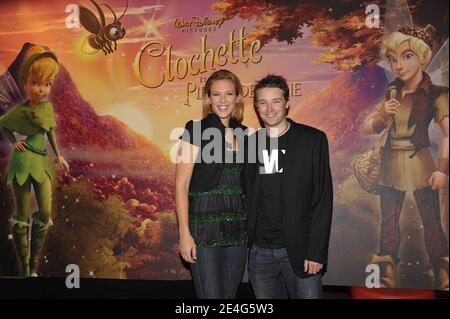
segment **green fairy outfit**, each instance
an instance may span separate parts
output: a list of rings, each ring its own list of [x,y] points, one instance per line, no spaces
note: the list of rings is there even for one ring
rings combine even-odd
[[[57,156],[58,152],[53,130],[56,125],[52,104],[46,100],[30,107],[27,101],[12,108],[0,118],[0,126],[8,139],[14,144],[16,140],[13,132],[26,136],[26,151],[21,151],[14,149],[10,158],[7,179],[7,184],[13,184],[16,203],[16,214],[10,219],[17,251],[20,258],[22,268],[21,275],[26,276],[36,271],[39,255],[48,227],[53,224],[50,218],[51,208],[51,183],[52,175],[45,145],[45,135],[47,135]],[[31,186],[33,184],[40,211],[33,214],[33,219],[30,255],[28,244],[28,230],[30,225],[28,219],[28,203]]]
[[[47,101],[42,101],[31,107],[25,102],[14,107],[8,112],[0,118],[0,126],[12,132],[27,136],[26,140],[27,146],[27,151],[23,152],[14,149],[10,159],[7,180],[7,184],[10,185],[15,177],[18,184],[22,186],[30,175],[36,182],[41,183],[47,175],[51,180],[52,177],[46,149],[45,148],[45,132],[50,130],[56,126],[53,110],[51,103]]]

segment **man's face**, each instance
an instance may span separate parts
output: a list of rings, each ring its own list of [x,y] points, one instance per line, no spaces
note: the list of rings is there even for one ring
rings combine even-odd
[[[36,77],[30,74],[24,84],[25,90],[28,96],[33,103],[35,103],[39,102],[44,99],[49,95],[52,83],[51,80],[45,80],[39,79]]]
[[[266,127],[277,127],[286,117],[289,106],[289,102],[286,102],[283,94],[283,90],[279,88],[272,88],[268,87],[257,90],[256,95],[256,108],[259,115]]]
[[[390,50],[387,52],[387,56],[392,72],[403,81],[407,81],[413,78],[417,73],[422,71],[422,67],[419,56],[411,50],[410,46],[408,41],[403,41],[400,45],[396,51],[396,52]]]

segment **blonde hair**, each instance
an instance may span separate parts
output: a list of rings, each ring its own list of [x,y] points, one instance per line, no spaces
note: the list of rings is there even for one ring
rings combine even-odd
[[[30,75],[31,76],[35,77],[40,80],[48,80],[53,81],[57,74],[59,69],[58,63],[53,59],[49,57],[44,57],[36,60],[29,66],[28,70],[24,70],[23,82],[26,82]],[[40,53],[47,52],[44,48],[40,46],[33,46],[29,48],[25,55],[25,61],[35,54]]]
[[[387,58],[388,51],[393,51],[394,53],[403,42],[408,41],[411,50],[418,55],[419,59],[422,64],[422,70],[426,67],[430,61],[432,56],[432,51],[428,44],[427,44],[422,40],[416,37],[409,35],[404,34],[400,32],[396,31],[388,35],[383,41],[381,48],[380,55],[383,60]]]
[[[203,91],[203,117],[205,118],[208,114],[213,113],[212,109],[211,104],[208,103],[207,98],[211,96],[211,89],[212,85],[215,81],[222,80],[228,80],[232,82],[235,87],[236,95],[240,97],[240,100],[236,104],[231,115],[234,119],[241,123],[243,119],[244,107],[243,100],[243,90],[242,85],[239,79],[235,74],[230,71],[224,69],[216,71],[212,74],[208,78]]]

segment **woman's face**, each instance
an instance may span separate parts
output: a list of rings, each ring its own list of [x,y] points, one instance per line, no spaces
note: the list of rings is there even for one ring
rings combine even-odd
[[[49,95],[52,83],[51,80],[45,79],[47,80],[44,80],[40,79],[35,76],[31,75],[30,74],[24,84],[24,87],[28,97],[29,97],[31,102],[34,104],[39,102],[44,99]]]
[[[236,93],[236,89],[234,83],[229,80],[223,79],[225,80],[217,80],[212,83],[210,91],[210,95],[207,99],[207,102],[212,106],[212,111],[222,119],[229,119],[236,105],[240,98]]]
[[[422,67],[419,56],[411,50],[410,46],[408,41],[403,41],[400,45],[395,52],[391,51],[388,51],[387,55],[390,66],[393,73],[402,80],[406,82],[414,77],[417,73],[422,71]]]

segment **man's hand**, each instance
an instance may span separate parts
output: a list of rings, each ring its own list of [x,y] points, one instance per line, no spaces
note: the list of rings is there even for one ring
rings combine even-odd
[[[314,275],[320,272],[321,269],[322,271],[323,265],[323,264],[307,260],[305,260],[304,265],[304,271],[310,275]]]

